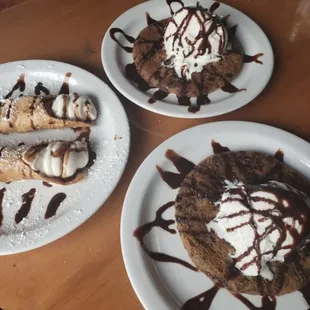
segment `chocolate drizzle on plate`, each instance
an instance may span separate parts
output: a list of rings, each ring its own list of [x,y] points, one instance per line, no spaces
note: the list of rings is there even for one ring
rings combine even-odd
[[[131,64],[126,65],[125,69],[126,75],[127,78],[133,82],[137,84],[138,89],[144,92],[145,92],[153,87],[148,84],[141,76],[138,72],[136,67],[135,63],[131,63]],[[153,102],[148,102],[151,103]]]
[[[257,307],[254,305],[246,298],[242,295],[237,293],[232,293],[232,295],[238,299],[250,310],[275,310],[276,308],[276,298],[272,296],[273,297],[263,296],[262,299],[262,305],[261,307]]]
[[[59,95],[64,94],[69,94],[70,90],[69,89],[69,80],[72,75],[72,74],[73,73],[69,72],[65,74],[64,80],[60,89],[59,93],[58,93]]]
[[[301,294],[302,294],[304,299],[305,299],[309,306],[310,304],[310,283],[309,281],[308,285],[307,285],[301,289],[300,290]]]
[[[157,23],[159,21],[157,21],[152,18],[151,17],[149,13],[147,12],[145,13],[146,17],[147,25],[149,25]],[[134,41],[132,43],[136,42],[135,41],[135,38]]]
[[[212,139],[211,144],[213,151],[214,154],[217,154],[225,152],[229,152],[231,150],[227,147],[223,146],[219,143],[214,140],[213,141]]]
[[[161,207],[156,211],[156,217],[154,221],[144,224],[136,229],[133,234],[137,239],[140,243],[143,249],[153,260],[161,262],[166,262],[179,264],[185,267],[194,271],[197,271],[196,267],[193,266],[187,262],[180,259],[163,253],[155,252],[149,250],[144,242],[144,237],[155,227],[159,227],[168,232],[172,234],[176,234],[176,230],[168,227],[176,222],[173,220],[165,220],[162,216],[165,211],[174,205],[174,201],[167,203]]]
[[[160,166],[157,165],[156,167],[160,175],[164,182],[165,182],[173,189],[179,188],[181,184],[186,176],[195,166],[195,164],[181,156],[174,151],[170,149],[168,149],[165,154],[166,158],[170,160],[179,172],[179,173],[172,172],[163,170]]]
[[[244,54],[243,55],[243,62],[246,63],[254,62],[257,63],[262,64],[264,63],[260,60],[258,59],[264,55],[263,53],[258,53],[258,54],[251,56]]]
[[[248,89],[244,88],[239,89],[232,84],[227,82],[226,83],[224,86],[225,87],[220,88],[222,89],[222,91],[229,93],[236,93],[241,91],[245,91]]]
[[[278,150],[277,150],[274,156],[276,159],[283,163],[284,161],[284,154],[282,150],[280,149]]]
[[[158,91],[155,91],[153,95],[148,101],[148,103],[152,103],[151,104],[156,102],[157,100],[161,100],[165,98],[170,94],[166,92],[161,90],[156,90]]]
[[[212,287],[212,288],[190,299],[183,305],[181,309],[184,310],[207,310],[210,308],[213,301],[215,297],[219,290],[219,287],[215,286]]]
[[[42,184],[47,187],[52,187],[53,185],[52,184],[45,181],[43,181]]]
[[[66,196],[66,194],[64,193],[57,193],[57,194],[53,196],[48,205],[46,211],[45,215],[45,219],[48,219],[54,216],[56,213],[61,203],[65,200]]]
[[[12,88],[11,91],[3,98],[7,99],[11,98],[13,94],[16,90],[20,90],[18,91],[23,92],[25,89],[25,80],[24,82],[25,75],[23,72],[19,77],[16,83]]]
[[[212,14],[214,14],[215,10],[217,10],[219,8],[220,4],[219,2],[214,2],[209,9],[209,12]]]
[[[22,195],[22,204],[20,208],[17,212],[15,216],[15,220],[16,224],[20,223],[28,214],[30,210],[32,202],[35,196],[36,189],[34,188],[32,188],[26,193]]]
[[[2,225],[3,217],[3,210],[2,206],[5,190],[6,192],[6,188],[2,188],[0,191],[0,226]]]
[[[166,0],[167,3],[170,9],[170,14],[173,15],[174,13],[174,11],[172,9],[172,3],[179,3],[183,9],[184,5],[184,3],[180,0]]]
[[[136,39],[133,37],[126,34],[122,29],[118,28],[111,28],[109,33],[112,39],[113,40],[125,51],[128,53],[132,53],[133,49],[132,47],[125,46],[120,43],[115,36],[118,33],[122,34],[126,39],[129,43],[134,43]]]
[[[42,92],[45,95],[50,95],[50,91],[44,86],[42,82],[38,82],[36,86],[35,87],[34,91],[35,95],[41,95]]]

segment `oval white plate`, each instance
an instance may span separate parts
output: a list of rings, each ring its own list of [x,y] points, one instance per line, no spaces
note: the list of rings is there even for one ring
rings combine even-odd
[[[0,228],[0,255],[22,252],[42,246],[55,240],[65,235],[83,223],[98,210],[110,195],[117,184],[125,167],[129,151],[130,137],[128,121],[126,114],[118,98],[108,86],[98,78],[90,73],[75,66],[64,63],[44,60],[28,60],[12,62],[0,65],[0,96],[6,96],[16,82],[20,74],[25,74],[26,89],[23,94],[34,95],[34,89],[38,82],[42,82],[44,86],[48,88],[52,94],[58,94],[66,73],[72,73],[69,82],[70,91],[88,95],[92,98],[99,109],[99,116],[96,125],[92,127],[90,137],[91,145],[97,154],[97,158],[87,177],[79,183],[67,186],[60,186],[54,185],[50,188],[43,185],[41,181],[19,181],[8,184],[1,183],[1,188],[6,188],[3,203],[3,222]],[[66,139],[73,140],[79,134],[70,129],[61,130],[46,130],[20,134],[1,135],[1,145],[15,145],[21,142],[28,143],[37,143],[45,140]],[[32,188],[37,188],[36,194],[29,213],[20,223],[16,224],[14,218],[22,203],[22,195]],[[51,198],[58,192],[66,193],[67,197],[60,206],[55,216],[47,220],[44,219],[46,208]],[[14,92],[13,97],[19,96],[20,90]]]
[[[161,178],[156,169],[156,164],[168,171],[177,172],[173,164],[164,156],[167,149],[172,149],[182,156],[197,164],[206,157],[213,154],[211,143],[212,139],[233,150],[254,150],[273,155],[280,148],[284,153],[284,162],[310,179],[310,144],[291,134],[273,127],[254,123],[237,122],[217,122],[197,126],[179,133],[158,146],[145,160],[136,173],[129,187],[124,203],[121,222],[121,241],[123,257],[128,274],[135,291],[144,307],[149,310],[179,309],[189,299],[199,295],[213,286],[212,282],[204,274],[194,272],[177,264],[156,262],[146,255],[137,240],[133,235],[133,231],[139,226],[154,220],[156,211],[164,204],[175,199],[178,190],[172,190]],[[157,227],[152,229],[150,233],[144,239],[147,247],[152,251],[168,254],[186,261],[191,262],[178,234],[171,234]],[[213,301],[210,310],[236,309],[243,310],[249,309],[225,289],[221,289]],[[278,298],[276,310],[289,310],[293,309],[304,310],[308,309],[300,292],[295,292]],[[253,304],[259,307],[261,303],[261,297],[245,295]],[[163,218],[174,220],[174,208],[172,207],[164,213]],[[175,228],[175,224],[170,227]]]
[[[221,90],[217,90],[209,95],[212,104],[202,106],[196,114],[187,112],[187,107],[179,105],[176,96],[171,94],[163,100],[157,101],[153,104],[149,104],[148,101],[156,89],[152,89],[145,93],[139,90],[136,85],[126,78],[125,73],[125,66],[133,61],[132,54],[125,51],[114,41],[111,38],[109,29],[114,28],[120,28],[127,34],[135,38],[146,25],[146,19],[145,14],[147,11],[154,20],[160,20],[170,17],[169,8],[165,0],[155,0],[153,1],[148,1],[138,5],[127,11],[115,20],[106,33],[102,44],[101,55],[104,68],[109,78],[116,88],[125,96],[139,106],[157,113],[174,117],[191,118],[199,118],[215,116],[230,112],[239,108],[245,105],[255,98],[265,88],[272,74],[274,63],[274,58],[272,48],[268,39],[260,27],[252,20],[241,12],[225,4],[221,4],[216,13],[225,16],[230,14],[229,20],[229,26],[237,24],[238,27],[236,35],[242,46],[245,54],[250,55],[261,53],[265,54],[260,59],[263,63],[263,65],[255,63],[244,63],[242,70],[238,76],[231,83],[239,88],[244,88],[248,89],[234,94],[226,93]],[[122,35],[118,34],[118,39],[120,43],[126,46],[133,46]],[[208,0],[203,0],[199,3],[204,7],[209,8],[214,1]],[[184,0],[184,5],[196,5],[197,1],[189,0]],[[180,7],[177,3],[173,3],[174,10]]]

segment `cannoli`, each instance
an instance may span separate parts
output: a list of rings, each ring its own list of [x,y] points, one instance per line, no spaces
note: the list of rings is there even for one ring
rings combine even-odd
[[[80,96],[76,93],[67,94],[55,96],[26,96],[15,99],[6,99],[0,100],[0,133],[23,132],[27,132],[42,129],[54,129],[70,127],[70,128],[85,127],[90,127],[97,116],[97,111],[95,106],[91,99],[84,96]]]
[[[57,184],[66,185],[78,182],[86,176],[88,169],[92,164],[94,159],[94,154],[85,138],[80,139],[82,140],[68,141],[61,140],[48,143],[43,143],[35,145],[22,145],[14,147],[7,146],[0,148],[0,182],[9,182],[19,180],[37,179]]]

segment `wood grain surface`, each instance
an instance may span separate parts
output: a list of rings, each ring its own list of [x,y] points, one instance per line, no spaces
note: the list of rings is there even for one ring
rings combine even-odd
[[[100,210],[83,225],[68,235],[53,243],[38,249],[21,254],[0,257],[0,275],[2,284],[0,291],[0,307],[5,310],[82,309],[120,309],[133,310],[142,308],[133,291],[125,271],[122,259],[119,238],[120,218],[123,200],[130,181],[141,162],[156,146],[175,133],[192,126],[217,120],[245,120],[265,123],[282,128],[310,141],[310,101],[309,97],[310,75],[310,11],[309,0],[226,0],[225,2],[241,10],[255,20],[264,30],[270,39],[275,53],[275,70],[270,83],[260,96],[243,108],[223,116],[199,120],[190,120],[176,119],[158,115],[142,109],[120,96],[130,119],[132,135],[132,146],[128,165],[121,181],[112,195]],[[0,36],[1,40],[0,63],[23,59],[50,59],[68,62],[90,71],[106,81],[106,77],[101,63],[100,50],[102,39],[109,25],[123,12],[140,2],[140,0],[107,1],[103,0],[0,0]]]

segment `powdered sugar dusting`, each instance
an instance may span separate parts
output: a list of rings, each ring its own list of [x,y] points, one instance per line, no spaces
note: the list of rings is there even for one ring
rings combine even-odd
[[[35,248],[57,239],[78,226],[93,214],[103,203],[108,197],[120,178],[127,160],[129,149],[129,129],[127,119],[122,107],[114,93],[103,83],[95,77],[73,66],[49,61],[26,61],[1,65],[0,67],[10,66],[0,71],[0,98],[4,97],[11,89],[20,74],[25,73],[26,88],[22,95],[34,95],[34,89],[39,81],[47,87],[52,95],[58,94],[61,85],[65,74],[70,71],[72,75],[69,82],[71,91],[90,96],[98,106],[99,114],[95,126],[91,128],[90,141],[91,148],[96,152],[96,159],[93,165],[89,170],[86,178],[79,183],[66,186],[54,185],[50,187],[43,186],[42,181],[34,180],[13,182],[9,184],[1,183],[1,188],[6,188],[3,201],[3,221],[0,227],[0,254],[16,253]],[[1,136],[1,145],[15,146],[22,142],[28,144],[36,144],[49,141],[62,140],[74,140],[79,134],[70,129],[62,129],[60,130],[45,130],[21,134],[15,133]],[[37,189],[28,215],[19,223],[15,224],[15,216],[22,203],[22,195],[33,188]],[[67,197],[60,205],[55,216],[48,219],[44,218],[48,203],[55,194],[63,192]],[[21,93],[17,90],[12,97],[17,98]],[[113,140],[115,135],[121,136],[123,139]]]

